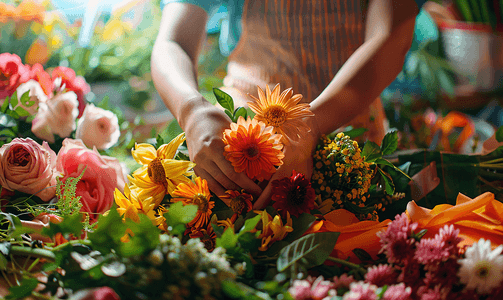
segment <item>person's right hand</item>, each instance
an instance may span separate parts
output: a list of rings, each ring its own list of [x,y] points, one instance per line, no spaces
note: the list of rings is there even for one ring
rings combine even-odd
[[[199,108],[193,113],[184,127],[189,156],[196,165],[194,169],[196,175],[207,180],[210,190],[218,196],[224,195],[226,190],[237,190],[244,189],[249,193],[255,196],[260,195],[262,191],[260,187],[247,177],[245,173],[237,173],[231,163],[224,158],[224,149],[225,145],[222,139],[224,130],[230,128],[231,121],[223,111],[214,106],[206,106],[203,108]]]

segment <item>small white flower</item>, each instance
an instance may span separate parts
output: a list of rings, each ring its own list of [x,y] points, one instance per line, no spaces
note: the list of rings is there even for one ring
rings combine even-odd
[[[500,255],[503,249],[503,245],[498,246],[497,248],[491,251],[491,242],[488,240],[481,239],[466,250],[464,259],[458,260],[460,267],[458,274],[462,283],[466,284],[466,288],[471,290],[476,289],[479,293],[484,294],[490,293],[495,287],[498,287],[503,279],[503,256]]]

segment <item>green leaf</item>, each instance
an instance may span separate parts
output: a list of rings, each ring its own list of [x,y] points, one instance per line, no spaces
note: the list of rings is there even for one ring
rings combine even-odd
[[[228,110],[226,110],[224,111],[231,120],[232,122],[236,122],[238,120],[235,120],[233,114]]]
[[[213,88],[213,91],[217,100],[218,103],[225,109],[230,111],[231,113],[234,112],[234,103],[232,97],[226,93],[221,90],[217,88]]]
[[[143,214],[139,214],[140,221],[138,224],[130,219],[126,219],[125,225],[133,232],[133,236],[130,237],[128,242],[123,243],[119,243],[118,253],[124,257],[130,257],[136,255],[142,255],[148,251],[154,249],[159,242],[159,231],[157,227],[153,224],[149,217]]]
[[[184,225],[193,220],[196,215],[198,209],[197,205],[185,205],[180,201],[173,204],[171,204],[167,212],[163,215],[166,219],[167,225],[170,226],[174,226],[178,224],[182,224]]]
[[[156,148],[160,148],[159,147],[164,144],[164,139],[159,135],[157,135],[156,140]]]
[[[503,142],[503,126],[500,126],[497,130],[495,134],[496,140],[499,142]]]
[[[395,152],[398,146],[398,133],[397,131],[393,131],[388,133],[383,137],[381,148],[382,155],[389,155]]]
[[[440,85],[445,92],[450,96],[454,96],[456,94],[455,93],[454,89],[455,85],[454,81],[450,78],[444,70],[440,69],[441,70],[437,71],[437,75]]]
[[[236,235],[232,229],[233,228],[227,228],[224,232],[220,238],[217,238],[216,243],[216,247],[221,247],[225,249],[231,249],[235,247],[237,243],[238,239],[238,235]]]
[[[256,216],[250,219],[247,219],[244,224],[239,233],[239,235],[241,235],[247,232],[249,232],[253,230],[259,222],[261,219],[261,215],[256,215]]]
[[[356,248],[351,251],[363,262],[366,262],[373,261],[372,256],[367,252],[363,249],[359,248]]]
[[[385,190],[388,195],[393,195],[395,190],[395,187],[391,177],[388,173],[384,172],[381,168],[376,169],[378,170],[384,180],[385,186]]]
[[[412,180],[409,175],[405,173],[402,169],[396,166],[387,160],[382,158],[378,158],[380,159],[375,160],[375,163],[379,165],[382,165],[387,166],[392,168],[406,177],[410,180]]]
[[[362,151],[362,156],[364,156],[366,162],[373,162],[378,159],[382,157],[382,154],[379,145],[373,142],[369,141],[367,141],[364,146],[363,150]]]
[[[98,220],[98,227],[92,232],[88,232],[88,238],[92,243],[93,249],[99,251],[103,254],[110,253],[111,249],[118,249],[122,243],[121,239],[126,233],[127,226],[123,223],[122,218],[117,211],[115,204],[106,216],[104,215],[99,215]]]
[[[6,270],[8,265],[8,261],[3,253],[0,253],[0,271],[2,271]]]
[[[14,110],[20,117],[25,117],[30,116],[30,113],[27,111],[21,106],[17,106]]]
[[[234,120],[237,121],[240,116],[244,118],[246,121],[247,115],[247,110],[243,107],[238,107],[234,112]]]
[[[52,222],[49,227],[42,230],[42,234],[49,237],[54,237],[57,233],[61,233],[64,237],[68,239],[69,233],[76,237],[80,237],[83,229],[83,219],[81,213],[77,213],[65,216],[62,222],[57,224]]]
[[[412,79],[416,78],[418,74],[418,68],[420,59],[419,59],[417,51],[412,51],[409,56],[405,64],[405,69],[407,76],[411,78]]]
[[[301,259],[305,259],[308,263],[307,268],[313,267],[322,264],[328,257],[333,250],[340,233],[336,232],[323,232],[321,233],[314,233],[306,235],[285,247],[280,251],[277,263],[277,271],[282,272],[297,262]]]
[[[3,137],[9,137],[13,138],[17,136],[16,135],[15,132],[10,129],[4,129],[0,130],[0,136]]]
[[[316,219],[316,217],[312,215],[307,213],[303,213],[298,217],[292,216],[292,228],[294,228],[294,230],[288,234],[286,238],[283,240],[290,242],[292,242],[296,240],[302,236],[311,226]]]
[[[30,91],[26,91],[21,97],[20,101],[22,106],[26,107],[30,107],[36,104],[36,101],[32,99],[29,95]]]
[[[12,108],[16,108],[14,107],[18,106],[19,102],[17,95],[17,90],[10,98],[10,104]]]
[[[4,113],[6,112],[9,107],[10,99],[11,98],[7,97],[4,100],[4,101],[0,109],[1,112]]]
[[[31,295],[32,291],[36,288],[39,282],[36,278],[24,278],[19,286],[13,286],[9,288],[9,295],[5,298],[9,300],[12,299],[22,299],[27,297]]]
[[[356,138],[357,137],[361,136],[369,129],[363,128],[354,128],[346,131],[344,131],[344,134],[348,136],[352,139]]]

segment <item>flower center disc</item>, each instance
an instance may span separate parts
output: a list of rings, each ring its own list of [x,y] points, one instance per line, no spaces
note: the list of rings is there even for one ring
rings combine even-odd
[[[484,265],[478,268],[476,272],[477,276],[477,277],[482,278],[486,278],[489,274],[489,270],[488,266]]]
[[[206,212],[208,209],[208,202],[207,197],[202,194],[196,194],[193,198],[193,203],[196,205],[198,205],[198,210],[201,211]]]
[[[247,158],[247,159],[251,159],[251,160],[255,159],[259,156],[260,152],[260,151],[259,147],[255,144],[252,144],[248,146],[248,147],[244,152]]]
[[[149,177],[154,183],[161,184],[165,184],[166,182],[166,177],[164,169],[160,159],[159,158],[155,158],[152,162],[150,162],[148,166],[147,171]]]
[[[281,126],[286,120],[287,114],[284,108],[283,108],[279,106],[273,106],[269,108],[268,108],[264,114],[264,117],[268,126],[272,126],[277,127]]]
[[[292,190],[291,189],[288,193],[287,199],[289,199],[292,204],[299,205],[303,204],[305,200],[306,196],[306,189],[301,187],[297,187],[296,189]]]
[[[231,200],[230,206],[234,213],[241,214],[242,214],[245,208],[245,204],[243,199],[241,198],[243,197],[236,197]]]

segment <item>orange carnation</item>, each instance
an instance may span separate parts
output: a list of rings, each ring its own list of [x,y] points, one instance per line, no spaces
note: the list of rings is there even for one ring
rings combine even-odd
[[[419,206],[413,201],[409,202],[406,212],[410,218],[412,222],[418,222],[418,229],[427,229],[426,237],[432,237],[445,225],[451,225],[460,230],[459,237],[464,239],[458,246],[470,245],[482,238],[490,240],[493,247],[503,244],[503,204],[495,199],[493,193],[487,192],[472,199],[460,193],[457,198],[456,205],[442,204],[436,206],[431,210]]]
[[[237,123],[231,123],[231,128],[224,131],[223,140],[226,145],[224,149],[224,154],[227,160],[231,162],[236,172],[245,172],[248,177],[253,180],[258,179],[259,181],[268,180],[272,174],[276,171],[275,166],[281,166],[284,155],[282,151],[283,145],[280,141],[281,135],[273,133],[274,128],[270,126],[266,127],[265,123],[249,118],[246,121],[243,117],[239,117]]]

